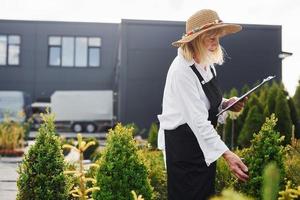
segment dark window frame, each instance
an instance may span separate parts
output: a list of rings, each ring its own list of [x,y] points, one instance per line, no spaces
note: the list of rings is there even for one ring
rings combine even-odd
[[[102,37],[98,36],[84,36],[78,35],[74,36],[70,35],[48,35],[47,45],[48,47],[48,54],[47,63],[48,67],[55,68],[76,68],[80,69],[89,68],[99,68],[102,66],[101,64],[102,60],[101,57],[102,41]],[[66,66],[62,65],[62,48],[63,48],[62,44],[63,42],[62,41],[64,37],[70,37],[74,38],[73,43],[74,41],[73,61],[73,65],[71,66]],[[86,50],[87,55],[86,66],[76,66],[76,38],[86,38],[87,40],[87,52]],[[51,65],[50,60],[50,49],[51,47],[55,47],[60,48],[60,61],[59,65]],[[95,48],[99,49],[99,65],[97,66],[91,66],[90,63],[90,56],[89,49],[91,48]],[[60,45],[50,45],[50,41],[49,43],[51,37],[59,37],[61,40]],[[92,38],[99,38],[100,40],[100,46],[97,46],[89,45],[89,39]]]
[[[7,66],[12,67],[19,67],[21,64],[21,55],[22,49],[21,51],[22,38],[20,34],[8,33],[0,33],[0,36],[5,36],[6,38],[6,53],[5,51],[6,55],[5,64],[0,64],[0,67],[3,67]],[[18,64],[9,64],[9,46],[18,46],[19,48]],[[20,40],[19,44],[9,44],[9,36],[19,36]]]

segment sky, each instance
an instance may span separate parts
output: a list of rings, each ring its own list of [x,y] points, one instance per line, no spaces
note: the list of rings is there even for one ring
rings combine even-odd
[[[111,22],[118,23],[123,19],[167,20],[168,21],[185,21],[191,15],[198,10],[206,8],[216,10],[223,22],[247,24],[282,25],[282,51],[292,52],[293,55],[283,60],[282,70],[283,74],[282,80],[290,95],[294,94],[297,85],[300,78],[300,18],[300,0],[250,0],[246,1],[242,0],[108,0],[106,1],[100,0],[8,0],[0,0],[0,19],[35,20],[58,21],[100,22]]]

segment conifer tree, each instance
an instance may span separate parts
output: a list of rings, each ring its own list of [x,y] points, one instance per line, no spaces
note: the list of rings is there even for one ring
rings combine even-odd
[[[294,130],[295,132],[294,131],[295,135],[295,136],[298,140],[300,137],[300,123],[299,118],[294,102],[293,98],[289,98],[288,100],[288,104],[290,109],[290,113],[292,122],[295,128]]]
[[[284,94],[283,90],[279,90],[277,93],[275,109],[275,113],[278,120],[276,128],[281,134],[285,136],[285,142],[283,142],[287,144],[291,142],[292,123],[290,113],[290,111],[286,97],[285,92]]]
[[[242,129],[239,135],[238,140],[238,145],[242,147],[248,147],[253,136],[252,136],[254,132],[258,132],[263,122],[264,117],[262,112],[260,110],[257,105],[255,105],[251,107],[248,113],[247,117],[245,121],[245,124]]]
[[[96,174],[97,181],[96,185],[101,190],[94,192],[93,197],[96,200],[126,200],[133,199],[131,192],[133,190],[138,194],[142,195],[145,199],[150,200],[152,199],[153,189],[150,185],[150,181],[149,181],[146,167],[142,161],[141,157],[138,153],[137,145],[133,139],[133,129],[117,124],[113,131],[111,129],[108,135],[106,147],[99,161],[99,167]]]
[[[148,142],[151,146],[151,148],[156,149],[157,147],[158,130],[158,127],[156,123],[152,123],[149,131],[148,138]]]
[[[300,116],[300,79],[298,82],[298,85],[296,89],[295,93],[293,97],[294,102],[298,113],[298,116]]]
[[[275,113],[276,100],[278,89],[279,91],[279,85],[275,82],[273,82],[268,92],[266,104],[266,109],[264,111],[264,115],[267,116],[272,115],[270,114]]]
[[[259,101],[262,103],[260,104],[266,105],[267,103],[268,92],[270,88],[269,84],[267,83],[265,84],[259,89],[258,93],[257,97],[258,95]]]
[[[238,139],[238,145],[242,147],[245,147],[250,145],[250,141],[254,132],[258,132],[265,119],[263,113],[263,107],[259,100],[259,99],[256,94],[252,94],[250,98],[247,103],[247,110],[246,114],[247,114],[246,118],[241,119],[243,124],[241,131],[239,132]]]
[[[68,195],[69,187],[68,180],[64,174],[65,165],[61,147],[61,142],[59,138],[55,135],[56,133],[54,123],[54,115],[42,115],[44,122],[41,126],[34,145],[31,146],[28,152],[25,156],[22,162],[19,167],[18,174],[19,172],[19,177],[17,181],[18,190],[17,199],[20,200],[31,200],[35,199],[50,200],[63,200],[67,199]]]

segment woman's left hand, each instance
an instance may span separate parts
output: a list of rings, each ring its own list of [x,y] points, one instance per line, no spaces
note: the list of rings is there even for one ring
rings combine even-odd
[[[229,109],[231,111],[236,112],[240,112],[243,108],[245,104],[248,99],[248,97],[243,98],[240,102],[239,102],[234,105],[234,106]],[[235,102],[238,98],[239,97],[231,97],[231,98],[224,102],[223,105],[224,108]]]

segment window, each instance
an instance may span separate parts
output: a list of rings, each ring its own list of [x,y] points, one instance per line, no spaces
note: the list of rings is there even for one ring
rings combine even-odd
[[[80,68],[84,67],[100,67],[100,58],[101,38],[97,37],[80,37],[58,36],[50,36],[48,41],[49,51],[49,66],[76,67]]]
[[[75,61],[76,67],[86,67],[87,65],[87,38],[79,37],[81,38],[76,38],[76,63]]]
[[[0,65],[19,65],[20,63],[20,47],[21,39],[19,35],[1,35],[0,33]]]

